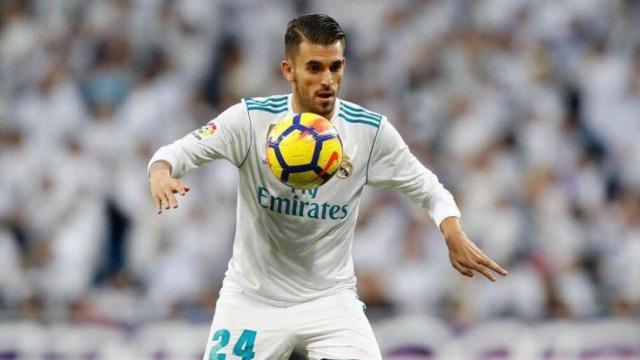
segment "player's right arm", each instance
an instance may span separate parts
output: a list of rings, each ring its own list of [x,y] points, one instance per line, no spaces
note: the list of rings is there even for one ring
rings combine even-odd
[[[239,103],[226,110],[213,120],[182,138],[157,150],[149,162],[148,169],[150,188],[158,213],[162,213],[162,209],[177,208],[178,204],[174,194],[179,193],[183,195],[189,191],[189,187],[177,180],[187,172],[213,160],[220,159],[226,159],[239,167],[243,164],[249,152],[252,136],[251,127],[244,103]]]

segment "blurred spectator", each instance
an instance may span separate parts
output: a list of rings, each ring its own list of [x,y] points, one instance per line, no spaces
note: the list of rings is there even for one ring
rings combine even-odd
[[[461,324],[508,315],[530,320],[561,317],[640,316],[640,141],[640,3],[636,1],[438,1],[227,1],[176,1],[122,0],[53,2],[36,0],[0,2],[0,275],[0,316],[122,323],[195,315],[208,321],[229,256],[235,225],[235,168],[218,162],[187,178],[193,189],[178,212],[156,217],[148,193],[145,169],[150,154],[159,146],[200,126],[242,97],[289,92],[279,70],[286,22],[300,12],[317,11],[332,14],[347,29],[347,73],[342,95],[388,115],[419,158],[455,193],[469,235],[511,273],[494,284],[461,278],[450,268],[442,238],[423,212],[397,194],[369,189],[362,201],[353,252],[360,294],[375,316],[428,313]]]

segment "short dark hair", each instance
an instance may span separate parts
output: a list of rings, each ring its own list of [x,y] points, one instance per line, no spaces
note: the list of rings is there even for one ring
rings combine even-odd
[[[285,53],[287,57],[293,57],[298,48],[298,46],[305,39],[315,44],[325,45],[329,45],[339,40],[344,44],[345,34],[340,26],[334,19],[327,15],[323,14],[306,14],[293,19],[288,24],[285,36]]]

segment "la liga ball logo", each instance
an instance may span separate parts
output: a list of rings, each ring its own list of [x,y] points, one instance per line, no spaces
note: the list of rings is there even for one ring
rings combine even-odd
[[[212,121],[207,124],[199,129],[193,132],[192,135],[198,140],[200,140],[208,138],[212,136],[216,133],[217,129],[217,127],[214,121]]]

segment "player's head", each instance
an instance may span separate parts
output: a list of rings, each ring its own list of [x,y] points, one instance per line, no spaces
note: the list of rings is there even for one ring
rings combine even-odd
[[[344,57],[345,35],[340,26],[335,20],[325,14],[308,14],[297,17],[289,22],[285,35],[285,53],[286,57],[281,64],[283,74],[287,80],[292,83],[295,103],[305,112],[312,112],[327,117],[333,112],[337,95],[341,84],[345,62]]]

